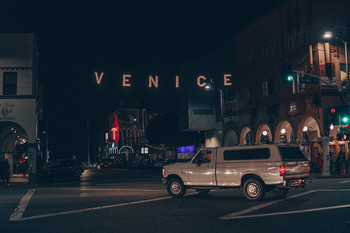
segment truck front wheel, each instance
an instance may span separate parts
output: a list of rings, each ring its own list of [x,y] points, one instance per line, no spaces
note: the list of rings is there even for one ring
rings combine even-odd
[[[183,183],[181,179],[177,178],[171,178],[167,183],[167,190],[169,195],[176,198],[184,196],[184,195],[186,192],[186,188]]]
[[[250,178],[244,182],[243,188],[243,192],[245,196],[248,200],[254,201],[258,201],[262,199],[264,197],[265,193],[265,189],[263,183],[259,180],[254,178]]]

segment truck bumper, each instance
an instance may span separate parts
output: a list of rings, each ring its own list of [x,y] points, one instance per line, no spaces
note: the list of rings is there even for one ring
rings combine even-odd
[[[308,177],[306,177],[304,178],[290,179],[284,180],[282,184],[280,185],[279,186],[283,188],[298,187],[303,187],[307,184],[311,183],[313,181]]]

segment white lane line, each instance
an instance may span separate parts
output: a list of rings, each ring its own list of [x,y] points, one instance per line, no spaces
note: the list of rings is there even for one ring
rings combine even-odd
[[[67,211],[55,213],[40,215],[27,217],[14,219],[13,220],[9,219],[12,221],[23,221],[36,219],[40,219],[48,217],[64,215],[78,213],[90,211],[92,211],[104,209],[119,207],[145,203],[163,200],[169,199],[173,198],[170,196],[166,196],[168,197],[163,197],[145,200],[116,204],[103,206],[88,208],[70,211]],[[187,196],[192,195],[197,193],[190,193],[185,196]]]
[[[350,182],[350,178],[349,180],[345,180],[338,183],[346,183]]]
[[[45,189],[66,190],[71,190],[88,191],[128,191],[151,192],[156,192],[165,191],[165,189],[154,190],[148,189],[124,189],[114,188],[116,189],[110,188],[85,188],[81,187],[83,188],[39,188],[41,189]]]
[[[331,209],[342,208],[350,207],[350,203],[349,205],[345,205],[329,207],[318,208],[314,209],[302,210],[293,211],[285,212],[279,212],[263,214],[251,215],[247,215],[241,216],[241,215],[249,213],[274,204],[278,203],[287,199],[290,199],[306,195],[311,193],[318,192],[346,192],[350,191],[350,189],[324,189],[320,190],[312,190],[302,193],[287,197],[284,199],[273,201],[253,207],[245,210],[229,214],[218,218],[218,219],[225,220],[238,219],[247,218],[258,217],[271,216],[285,214],[291,214],[298,213],[311,212],[325,210]]]
[[[327,210],[345,208],[349,208],[350,206],[350,204],[346,204],[348,205],[343,205],[326,207],[310,209],[301,210],[293,211],[279,212],[263,214],[250,215],[240,216],[235,216],[228,218],[218,218],[221,219],[226,219],[224,220],[233,219],[238,219],[251,218],[264,217],[280,215],[295,214],[312,212],[323,211]]]
[[[9,221],[16,221],[22,218],[24,211],[25,211],[28,204],[36,189],[29,189],[27,193],[24,195],[19,204],[10,217]]]
[[[286,199],[280,199],[278,200],[272,201],[262,204],[249,208],[244,210],[227,215],[221,217],[218,219],[225,219],[223,220],[230,219],[231,219],[237,216],[245,214],[256,211],[263,208],[276,204],[285,200]],[[285,198],[288,199],[294,198],[306,195],[310,193],[316,192],[316,190],[311,190],[309,191],[291,196]]]
[[[80,210],[67,211],[55,213],[41,215],[26,217],[18,219],[12,220],[13,221],[23,221],[28,220],[39,219],[48,217],[64,215],[78,213],[90,211],[105,209],[123,206],[133,205],[138,204],[157,201],[173,198],[169,196],[166,197],[157,198],[151,199],[138,201],[111,205],[95,207],[91,208],[79,209]]]

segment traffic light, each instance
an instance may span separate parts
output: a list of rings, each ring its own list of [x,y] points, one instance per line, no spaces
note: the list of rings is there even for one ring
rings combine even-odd
[[[349,109],[348,105],[343,105],[339,106],[334,106],[330,108],[329,107],[330,120],[330,124],[337,125],[345,125],[350,123],[350,118]]]
[[[290,63],[283,63],[282,68],[282,76],[286,82],[292,82],[294,78],[292,68],[292,64]]]
[[[344,114],[346,115],[341,116],[341,122],[344,124],[348,124],[350,120],[349,116],[347,115],[349,114]]]

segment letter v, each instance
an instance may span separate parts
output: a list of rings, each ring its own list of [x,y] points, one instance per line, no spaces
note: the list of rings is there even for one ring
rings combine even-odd
[[[104,74],[103,71],[100,75],[99,77],[97,72],[95,72],[95,76],[97,84],[99,85],[101,82],[102,78]]]

